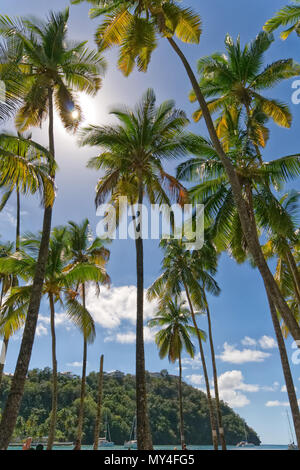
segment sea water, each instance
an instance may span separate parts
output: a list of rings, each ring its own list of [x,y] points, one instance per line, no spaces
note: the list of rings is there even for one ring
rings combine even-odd
[[[229,450],[254,450],[252,451],[259,450],[288,450],[288,445],[262,445],[253,447],[243,448],[229,445],[227,448]],[[188,450],[196,451],[197,450],[213,450],[213,446],[193,445],[188,446]],[[175,446],[180,451],[180,443],[176,446],[172,445],[168,446],[154,446],[154,450],[174,450]],[[107,448],[99,448],[100,452],[101,450],[109,452],[115,450],[128,450],[127,447],[121,446],[115,446]],[[56,447],[54,445],[53,450],[72,450],[73,446],[65,446],[67,447],[62,446]],[[82,445],[82,450],[93,450],[93,446]],[[21,450],[21,447],[9,447],[8,450]]]

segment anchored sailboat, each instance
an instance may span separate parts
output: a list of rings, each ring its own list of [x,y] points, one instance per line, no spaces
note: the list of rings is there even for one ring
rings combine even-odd
[[[110,429],[108,421],[106,415],[105,425],[105,429],[104,433],[105,435],[104,437],[100,437],[98,441],[98,446],[101,447],[112,447],[115,445],[113,441],[111,439]]]
[[[128,449],[137,449],[137,445],[136,430],[136,416],[133,421],[133,423],[132,427],[129,441],[125,441],[124,443],[124,447],[125,447]]]
[[[298,450],[298,448],[296,444],[294,442],[293,433],[291,424],[289,414],[287,409],[286,411],[289,427],[289,437],[290,441],[288,445],[288,450]]]
[[[255,447],[255,444],[248,442],[248,437],[245,422],[244,425],[244,429],[245,437],[245,441],[242,441],[237,444],[236,447],[241,447],[245,448],[250,447]]]

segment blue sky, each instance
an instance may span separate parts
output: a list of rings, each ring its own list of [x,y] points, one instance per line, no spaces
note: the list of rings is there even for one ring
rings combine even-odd
[[[257,431],[264,443],[284,444],[289,440],[285,414],[287,395],[282,389],[284,383],[277,349],[274,345],[274,336],[262,283],[257,272],[247,265],[239,266],[225,254],[221,260],[217,278],[223,293],[217,298],[210,298],[221,392],[221,396]],[[125,372],[134,372],[135,362],[134,329],[135,303],[135,251],[133,241],[115,241],[111,246],[111,258],[108,268],[114,286],[109,292],[104,290],[100,299],[95,299],[92,291],[89,295],[89,307],[97,323],[97,339],[88,351],[88,371],[97,370],[100,354],[104,353],[106,370],[120,369]],[[107,54],[108,70],[101,90],[95,99],[82,97],[81,102],[87,122],[101,124],[109,122],[109,110],[113,105],[122,103],[133,105],[148,87],[154,88],[159,102],[174,97],[177,106],[185,110],[189,117],[194,109],[187,98],[190,87],[184,71],[168,45],[162,41],[155,52],[147,75],[135,72],[126,80],[116,68],[116,52]],[[243,43],[254,38],[266,20],[283,4],[285,0],[226,0],[187,0],[186,3],[200,12],[203,22],[203,33],[200,45],[183,47],[192,65],[202,56],[217,51],[223,51],[225,34],[229,33],[235,38],[239,33]],[[71,220],[80,221],[87,216],[94,231],[97,223],[93,200],[97,173],[84,168],[89,157],[96,155],[96,150],[77,147],[76,137],[68,135],[57,121],[55,128],[56,152],[60,169],[57,179],[58,193],[54,214],[54,225],[64,224]],[[290,104],[294,119],[291,130],[271,127],[271,139],[265,152],[265,160],[297,152],[299,147],[299,108],[291,103],[292,81],[288,81],[271,91],[273,96]],[[62,308],[57,306],[57,341],[59,370],[80,373],[82,339],[75,328],[67,322]],[[42,367],[51,365],[48,306],[42,302],[39,325],[30,367]],[[98,21],[92,22],[87,18],[88,6],[80,5],[71,8],[69,33],[71,38],[82,40],[88,39],[93,48],[93,33]],[[47,0],[1,0],[1,14],[45,16],[50,8]],[[299,40],[295,35],[285,42],[281,41],[276,32],[276,41],[266,55],[266,64],[276,59],[292,57],[299,62]],[[37,198],[22,198],[22,230],[40,230],[42,213]],[[146,287],[159,275],[161,256],[157,242],[145,241],[145,281]],[[176,368],[160,360],[150,332],[146,331],[146,368],[152,372],[167,368],[175,374]],[[13,199],[0,216],[0,231],[3,239],[14,238],[15,208]],[[197,360],[194,365],[186,360],[184,373],[186,381],[203,389],[202,369]],[[20,342],[20,335],[16,335],[9,345],[6,372],[13,372]],[[43,129],[33,131],[33,138],[47,146],[46,122]],[[57,11],[69,3],[65,0],[51,0],[51,9]],[[300,389],[300,365],[292,365],[296,386]],[[203,124],[191,124],[190,129],[201,134],[206,134]],[[146,304],[146,316],[151,317],[155,306]],[[291,358],[293,350],[288,339],[287,348]],[[205,317],[200,320],[200,327],[206,328]],[[206,346],[207,362],[210,367],[209,352]],[[293,187],[299,190],[299,182],[294,182]]]

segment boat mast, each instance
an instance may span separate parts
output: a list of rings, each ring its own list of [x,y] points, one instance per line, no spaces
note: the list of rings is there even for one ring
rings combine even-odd
[[[248,439],[246,427],[246,423],[244,421],[244,427],[245,441],[248,442]]]
[[[107,437],[109,442],[111,442],[111,438],[110,429],[108,421],[107,422]]]
[[[134,440],[138,439],[137,438],[137,419],[135,415],[134,422]]]
[[[294,443],[293,432],[292,433],[292,428],[289,415],[288,410],[286,410],[287,417],[289,426],[290,438],[291,443]]]

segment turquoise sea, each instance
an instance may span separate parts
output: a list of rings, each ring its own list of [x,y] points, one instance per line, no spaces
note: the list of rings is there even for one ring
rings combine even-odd
[[[287,450],[289,446],[285,445],[262,445],[249,448],[238,448],[234,446],[228,446],[228,450],[241,450],[239,451],[248,450],[254,451],[265,450]],[[188,450],[213,450],[213,446],[203,446],[188,446]],[[174,450],[174,447],[177,447],[178,451],[180,449],[180,445],[176,446],[155,446],[154,449],[157,450]],[[128,449],[123,446],[116,446],[108,448],[99,448],[100,451],[104,450],[105,451],[124,450]],[[72,447],[64,447],[58,446],[60,447],[54,447],[54,450],[72,450]],[[82,446],[82,450],[91,450],[94,448],[91,446]],[[9,450],[21,450],[21,447],[9,447],[8,451]]]

